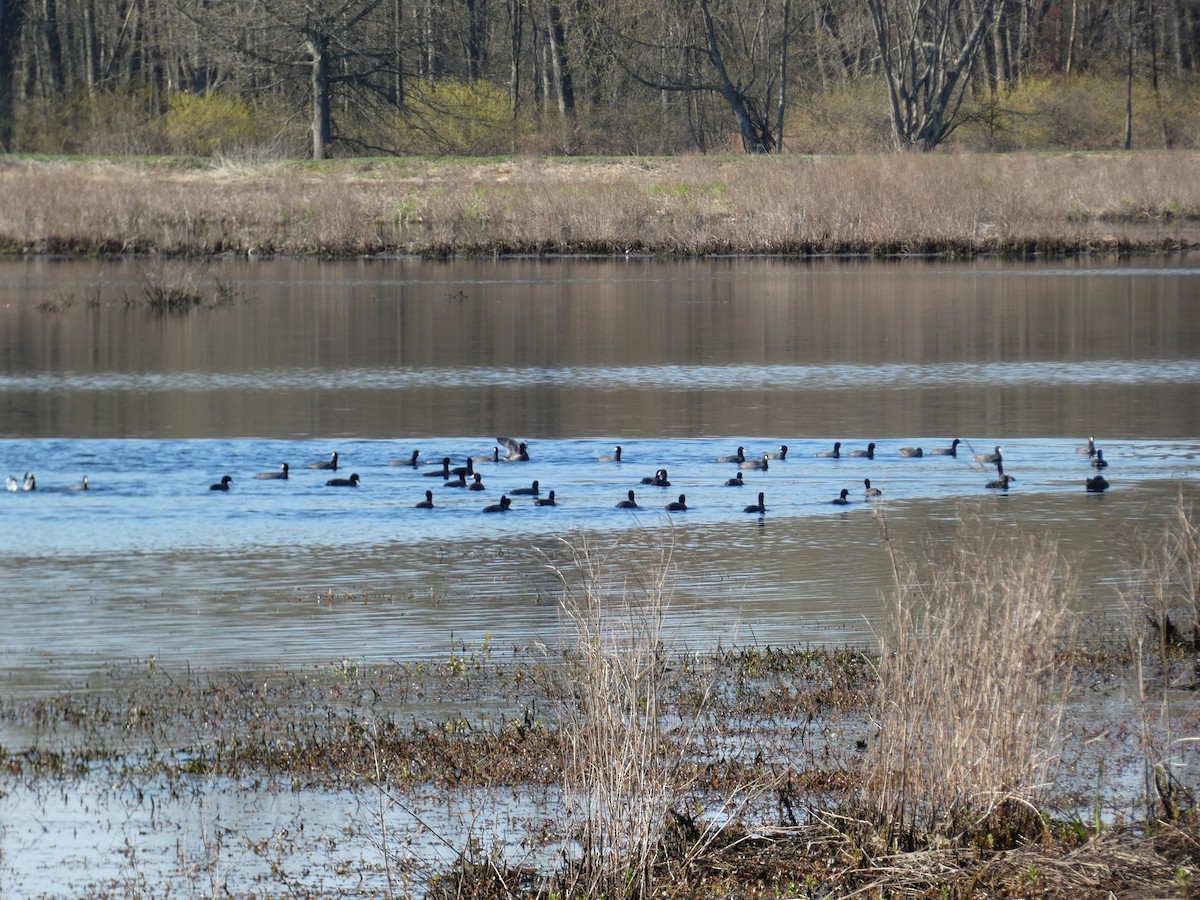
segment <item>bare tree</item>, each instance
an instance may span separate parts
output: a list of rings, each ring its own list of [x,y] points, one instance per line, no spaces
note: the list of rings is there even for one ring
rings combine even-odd
[[[333,136],[331,108],[334,88],[339,83],[371,88],[370,75],[389,72],[397,57],[396,41],[382,36],[383,29],[367,30],[364,25],[385,0],[252,0],[216,2],[200,0],[190,14],[211,33],[246,59],[274,70],[303,67],[308,73],[313,159],[326,158]],[[382,96],[394,92],[395,78],[388,77],[377,87]]]
[[[867,0],[879,50],[881,66],[887,85],[895,140],[901,149],[932,150],[957,126],[959,112],[968,88],[970,71],[993,16],[999,0],[980,0],[971,6],[961,0]]]
[[[776,132],[782,133],[782,79],[787,77],[786,57],[791,48],[792,28],[789,0],[700,0],[694,3],[669,3],[649,12],[616,3],[605,7],[598,26],[607,34],[615,56],[636,81],[663,92],[716,93],[735,117],[744,150],[753,153],[769,152],[776,147]]]

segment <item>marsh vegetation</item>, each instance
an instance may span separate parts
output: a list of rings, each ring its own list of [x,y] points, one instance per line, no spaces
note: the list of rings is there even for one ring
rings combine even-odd
[[[113,161],[11,160],[0,170],[0,250],[14,254],[302,255],[332,257],[398,253],[435,257],[519,254],[652,254],[693,257],[711,254],[926,254],[956,256],[984,253],[1014,255],[1171,249],[1196,244],[1200,205],[1194,153],[1180,151],[1138,154],[827,157],[713,157],[581,159],[521,159],[490,161],[395,159],[242,165],[174,160]]]

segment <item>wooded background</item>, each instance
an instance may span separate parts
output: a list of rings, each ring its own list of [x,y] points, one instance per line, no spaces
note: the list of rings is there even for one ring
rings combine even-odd
[[[673,154],[689,152],[871,152],[951,146],[973,150],[1193,147],[1200,145],[1200,0],[567,0],[50,0],[0,0],[0,148],[11,152],[315,157],[399,154]]]

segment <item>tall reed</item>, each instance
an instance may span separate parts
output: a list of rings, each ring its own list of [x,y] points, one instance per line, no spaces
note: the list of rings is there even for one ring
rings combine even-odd
[[[1200,524],[1194,507],[1185,500],[1182,487],[1178,490],[1174,513],[1157,539],[1142,543],[1140,559],[1131,571],[1130,582],[1124,591],[1128,642],[1135,672],[1141,720],[1141,743],[1145,812],[1148,819],[1172,821],[1196,802],[1183,787],[1176,771],[1183,747],[1197,744],[1195,737],[1176,737],[1171,702],[1175,666],[1181,649],[1193,651],[1190,660],[1192,670],[1185,679],[1193,684],[1200,679],[1200,661],[1193,656],[1200,647]],[[1147,673],[1147,662],[1157,663],[1157,679]]]
[[[699,702],[687,721],[668,728],[667,687],[668,663],[663,635],[674,581],[673,546],[669,536],[639,535],[634,546],[563,542],[567,560],[549,565],[562,584],[560,608],[570,638],[559,725],[565,759],[564,783],[576,852],[563,879],[568,896],[624,898],[648,897],[655,881],[671,865],[682,865],[702,851],[716,832],[701,826],[683,804],[696,777],[688,754],[694,750],[705,705]],[[734,791],[720,812],[728,817],[751,793]]]
[[[983,839],[991,843],[1010,843],[1041,827],[1037,812],[1060,754],[1060,728],[1070,668],[1069,646],[1077,623],[1069,608],[1076,591],[1075,578],[1050,537],[990,532],[978,523],[961,522],[949,546],[926,548],[919,557],[895,545],[878,513],[897,577],[881,639],[877,703],[878,735],[869,745],[861,800],[891,847]]]

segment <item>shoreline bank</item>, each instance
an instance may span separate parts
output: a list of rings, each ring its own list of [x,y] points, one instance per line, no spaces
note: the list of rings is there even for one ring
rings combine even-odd
[[[923,256],[935,258],[1176,252],[1200,246],[1200,190],[1195,153],[1179,151],[1122,154],[904,155],[881,157],[685,157],[661,159],[523,159],[497,160],[375,159],[243,164],[205,160],[86,160],[11,158],[0,165],[0,254],[77,256],[131,255],[349,258],[392,254],[432,258],[632,254],[684,258],[715,256]]]

